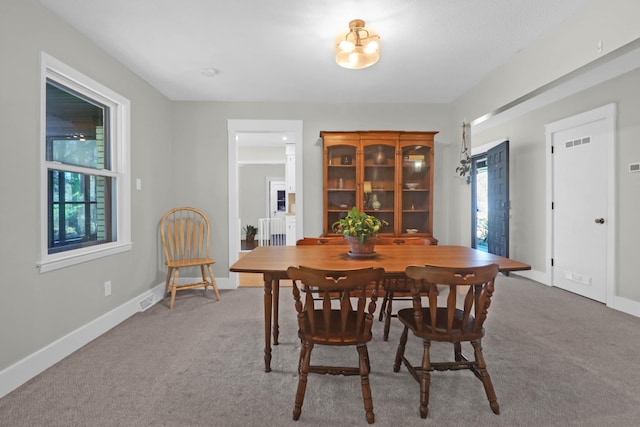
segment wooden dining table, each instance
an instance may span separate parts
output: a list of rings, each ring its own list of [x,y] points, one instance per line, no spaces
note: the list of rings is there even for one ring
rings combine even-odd
[[[264,350],[265,372],[270,372],[272,355],[271,336],[273,332],[273,344],[278,345],[279,330],[278,321],[279,287],[280,280],[287,279],[287,269],[291,266],[304,266],[318,269],[335,270],[343,270],[370,267],[383,267],[387,275],[403,274],[408,265],[429,265],[449,267],[470,267],[496,263],[501,272],[531,270],[530,265],[514,260],[467,247],[439,245],[424,246],[410,245],[379,245],[375,247],[375,255],[369,258],[352,258],[348,253],[348,245],[307,245],[305,246],[267,246],[259,247],[246,254],[230,267],[230,272],[247,273],[258,273],[263,275],[264,285],[264,294],[265,346]]]

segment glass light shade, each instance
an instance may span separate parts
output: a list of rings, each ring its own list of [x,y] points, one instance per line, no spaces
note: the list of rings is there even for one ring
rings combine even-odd
[[[364,21],[360,20],[354,20],[349,23],[350,30],[338,36],[335,45],[335,53],[336,63],[344,68],[353,69],[360,69],[368,67],[374,64],[379,60],[380,54],[380,49],[379,36],[364,27]]]
[[[379,46],[378,42],[374,40],[375,41],[371,41],[365,45],[364,52],[367,54],[372,54],[378,52],[379,48]]]
[[[339,43],[339,49],[343,51],[344,52],[351,52],[356,49],[354,48],[356,47],[354,43],[346,40],[344,40]]]

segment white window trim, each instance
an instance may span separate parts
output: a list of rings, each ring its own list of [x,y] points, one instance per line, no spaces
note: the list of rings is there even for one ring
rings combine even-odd
[[[51,271],[130,250],[132,246],[131,238],[130,143],[130,101],[44,52],[41,52],[41,105],[40,166],[40,256],[37,263],[40,273]],[[110,123],[112,171],[117,178],[116,194],[117,200],[116,225],[116,237],[113,242],[51,254],[48,253],[47,189],[46,132],[46,78],[51,79],[101,102],[110,107],[111,118]]]

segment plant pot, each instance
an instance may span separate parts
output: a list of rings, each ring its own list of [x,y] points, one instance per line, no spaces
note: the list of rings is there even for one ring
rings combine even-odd
[[[350,236],[345,236],[348,242],[350,247],[350,252],[353,254],[357,254],[361,255],[366,254],[373,254],[374,252],[376,237],[374,236],[370,236],[365,239],[364,243],[360,243],[358,237]]]

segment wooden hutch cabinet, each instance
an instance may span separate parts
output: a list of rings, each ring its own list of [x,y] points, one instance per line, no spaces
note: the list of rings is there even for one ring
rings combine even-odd
[[[389,223],[381,231],[380,236],[422,237],[430,239],[434,245],[438,242],[433,237],[433,160],[434,132],[374,131],[342,132],[323,132],[319,133],[323,140],[323,232],[325,236],[337,235],[332,231],[332,224],[347,213],[353,206]]]

